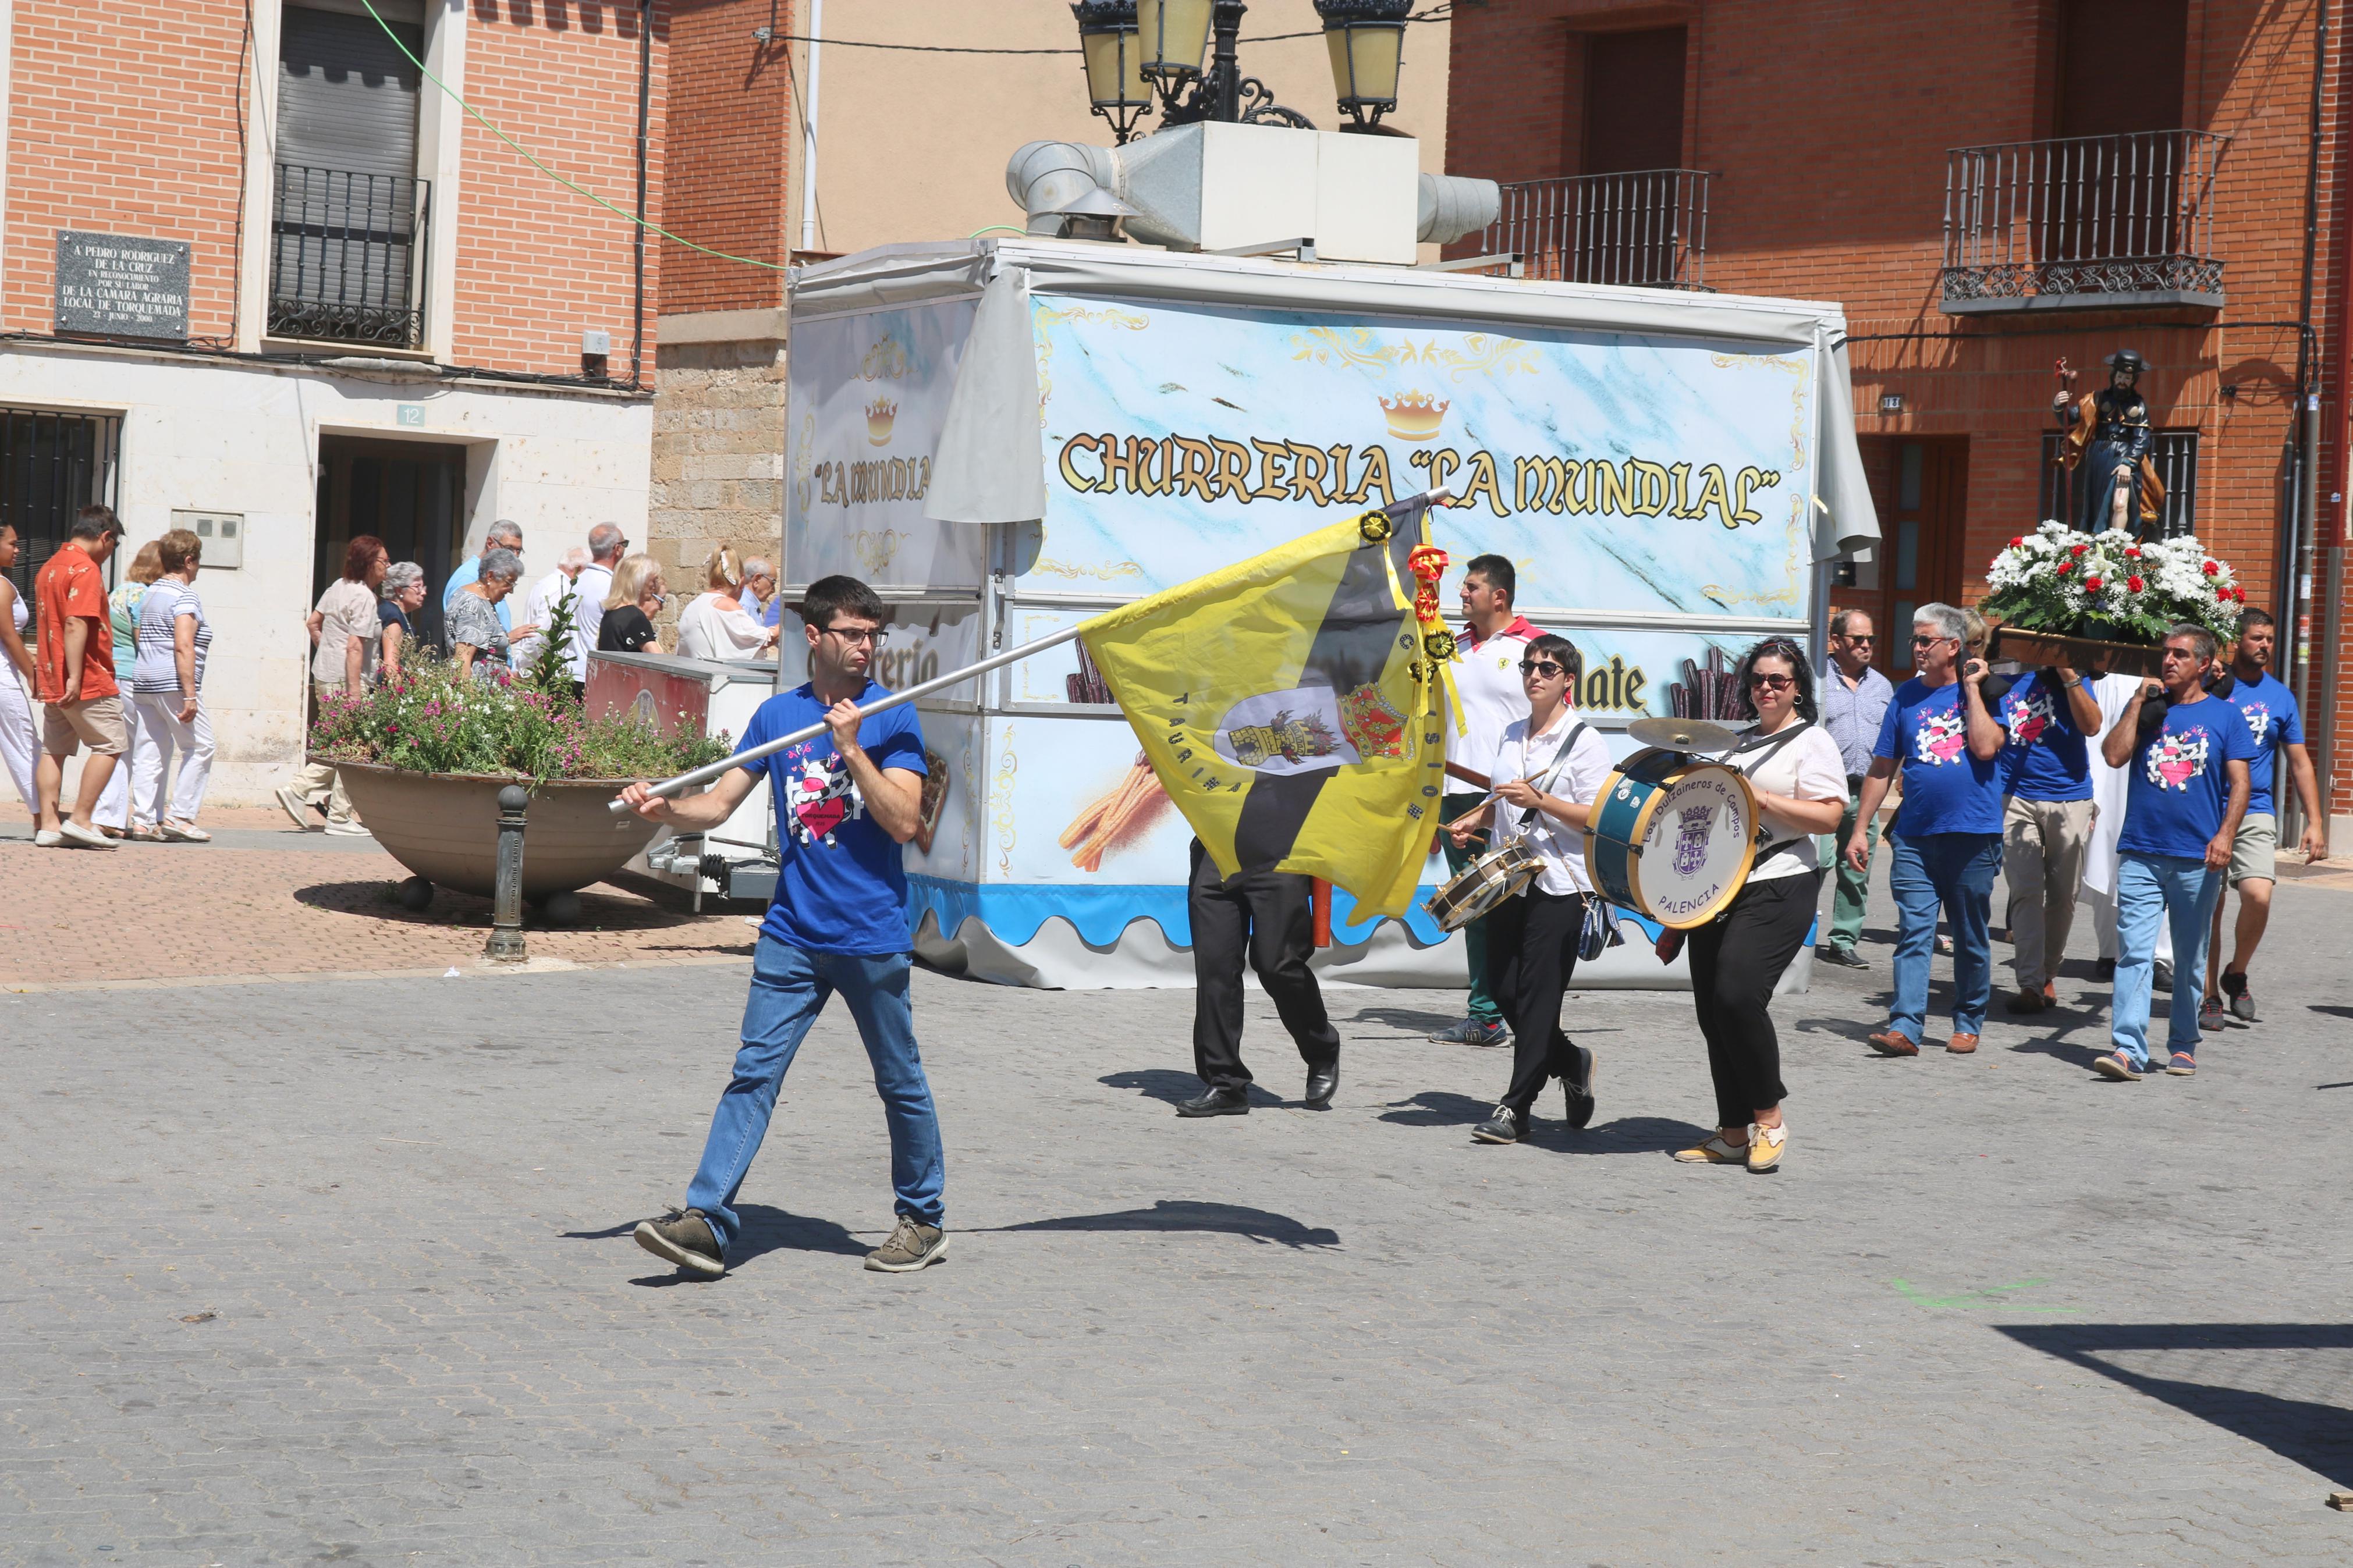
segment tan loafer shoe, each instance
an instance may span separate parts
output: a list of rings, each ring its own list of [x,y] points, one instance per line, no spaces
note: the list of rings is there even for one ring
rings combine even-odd
[[[1890,1028],[1872,1034],[1867,1042],[1880,1054],[1892,1057],[1916,1057],[1919,1053],[1919,1046],[1899,1031]]]
[[[1947,1043],[1947,1049],[1950,1054],[1972,1054],[1978,1048],[1979,1035],[1974,1033],[1956,1032]]]

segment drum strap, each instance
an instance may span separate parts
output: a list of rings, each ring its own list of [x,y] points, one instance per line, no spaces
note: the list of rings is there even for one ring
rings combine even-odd
[[[1529,782],[1534,783],[1540,793],[1550,793],[1550,784],[1568,762],[1571,752],[1579,737],[1589,726],[1581,720],[1574,724],[1540,774],[1529,774]],[[1537,807],[1524,808],[1516,826],[1524,830],[1534,825],[1540,813]]]
[[[1756,769],[1762,767],[1813,723],[1804,720],[1770,734],[1751,734],[1730,753],[1743,762],[1742,772],[1752,776]],[[1770,838],[1760,809],[1757,830],[1757,863],[1799,846],[1811,846],[1812,836],[1803,835],[1779,839]]]

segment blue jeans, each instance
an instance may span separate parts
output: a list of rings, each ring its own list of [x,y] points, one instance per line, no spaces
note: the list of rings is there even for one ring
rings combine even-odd
[[[871,1063],[890,1135],[897,1213],[936,1226],[944,1217],[944,1160],[934,1106],[913,1036],[910,995],[911,961],[906,953],[846,955],[807,952],[765,935],[760,936],[733,1079],[715,1110],[702,1161],[689,1189],[686,1206],[702,1211],[723,1253],[742,1228],[732,1205],[767,1130],[780,1085],[800,1045],[833,993],[839,991],[851,1012]]]
[[[1990,891],[2001,860],[2000,834],[1947,833],[1891,837],[1890,889],[1899,910],[1899,930],[1894,962],[1894,994],[1888,1026],[1917,1045],[1922,1039],[1927,1009],[1932,953],[1940,906],[1949,923],[1955,946],[1953,1025],[1955,1033],[1980,1034],[1992,980],[1989,928]]]
[[[2169,918],[2176,980],[2170,1009],[2168,1051],[2193,1055],[2201,1037],[2199,1018],[2211,918],[2221,892],[2221,876],[2200,858],[2127,853],[2119,856],[2116,899],[2119,954],[2115,973],[2111,1019],[2113,1044],[2139,1070],[2150,1064],[2147,1048],[2156,942],[2161,918]]]

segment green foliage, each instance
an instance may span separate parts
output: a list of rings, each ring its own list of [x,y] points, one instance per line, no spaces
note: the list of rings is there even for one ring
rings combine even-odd
[[[535,652],[522,677],[530,687],[538,691],[554,693],[568,690],[571,679],[568,658],[571,643],[578,626],[575,612],[577,591],[576,581],[571,582],[552,609],[548,624],[540,629]]]
[[[328,761],[375,763],[414,772],[556,779],[658,779],[723,758],[733,749],[727,736],[705,737],[683,713],[668,727],[646,725],[627,712],[589,721],[567,688],[548,691],[494,666],[485,679],[461,676],[447,661],[425,657],[408,663],[399,679],[323,700],[311,731],[311,751]]]

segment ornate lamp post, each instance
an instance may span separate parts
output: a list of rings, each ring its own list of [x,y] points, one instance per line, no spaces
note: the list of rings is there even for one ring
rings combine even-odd
[[[1308,118],[1277,102],[1262,81],[1241,74],[1236,44],[1246,6],[1242,0],[1078,0],[1071,7],[1078,25],[1092,110],[1111,122],[1116,141],[1124,144],[1156,95],[1163,126],[1213,121],[1314,129]],[[1396,104],[1404,32],[1413,0],[1314,0],[1324,27],[1339,106],[1351,119],[1346,130],[1371,131]]]

